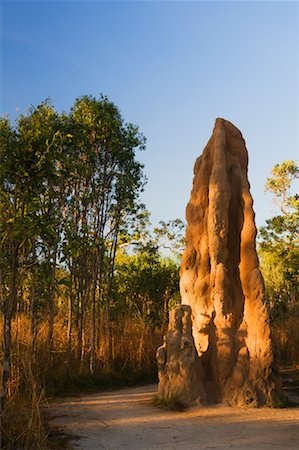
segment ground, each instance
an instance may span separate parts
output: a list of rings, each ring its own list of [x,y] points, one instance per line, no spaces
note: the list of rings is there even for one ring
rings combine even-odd
[[[48,410],[51,425],[59,428],[74,438],[71,442],[71,448],[86,450],[192,450],[215,449],[255,450],[274,449],[285,450],[298,449],[299,441],[299,405],[283,408],[235,409],[225,406],[199,407],[183,412],[166,411],[158,408],[151,402],[158,386],[153,385],[117,390],[110,392],[78,396],[50,404]]]

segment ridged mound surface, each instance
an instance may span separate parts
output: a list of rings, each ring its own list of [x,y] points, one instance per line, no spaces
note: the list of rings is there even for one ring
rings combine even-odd
[[[279,376],[275,364],[268,315],[265,305],[265,295],[263,279],[259,269],[255,243],[256,229],[254,220],[253,203],[247,176],[248,156],[244,140],[239,130],[229,122],[223,119],[217,119],[212,135],[202,155],[195,161],[193,187],[186,212],[187,223],[186,238],[186,248],[182,260],[180,287],[182,304],[191,306],[190,315],[192,323],[191,337],[195,347],[195,355],[202,369],[196,371],[202,375],[192,375],[192,385],[180,381],[185,362],[180,361],[178,373],[173,375],[173,365],[169,364],[173,356],[172,321],[161,353],[165,352],[165,365],[160,367],[159,397],[169,397],[168,392],[179,394],[188,399],[188,404],[198,399],[217,402],[226,402],[232,405],[250,405],[255,406],[277,402],[282,396]]]

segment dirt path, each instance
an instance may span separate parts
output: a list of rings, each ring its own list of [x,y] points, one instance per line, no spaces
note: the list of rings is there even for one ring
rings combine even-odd
[[[263,408],[257,409],[234,409],[222,406],[195,408],[186,412],[175,412],[162,410],[152,405],[152,397],[156,390],[156,386],[145,386],[126,389],[71,398],[50,405],[49,410],[52,425],[62,427],[64,431],[79,437],[71,443],[76,448],[87,450],[173,450],[230,449],[241,450],[245,449],[260,450],[282,450],[299,449],[299,407],[295,407],[283,409]]]

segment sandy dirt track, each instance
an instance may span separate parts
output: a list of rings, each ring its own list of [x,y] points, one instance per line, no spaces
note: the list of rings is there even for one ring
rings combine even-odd
[[[152,398],[156,391],[156,385],[131,388],[71,398],[49,405],[50,424],[61,427],[65,432],[79,437],[70,443],[74,448],[88,450],[178,450],[225,449],[280,450],[299,449],[299,407],[295,407],[283,409],[263,408],[257,409],[234,409],[223,406],[204,407],[194,408],[186,412],[164,411],[152,405]]]

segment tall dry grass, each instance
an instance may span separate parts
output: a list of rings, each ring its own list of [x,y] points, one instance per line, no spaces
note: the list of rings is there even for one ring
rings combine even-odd
[[[272,327],[272,332],[275,343],[278,350],[279,359],[282,365],[284,363],[290,364],[295,363],[299,363],[299,317],[288,317],[283,320],[275,322]]]
[[[112,359],[108,365],[107,354],[108,337],[105,330],[101,330],[97,338],[96,361],[95,373],[92,377],[89,372],[90,341],[91,337],[87,326],[85,340],[85,353],[82,365],[78,356],[78,344],[74,335],[72,343],[70,366],[67,365],[67,322],[62,318],[57,317],[54,326],[54,346],[53,357],[50,358],[47,345],[48,331],[47,321],[39,323],[37,332],[35,354],[31,349],[30,322],[27,316],[23,315],[14,321],[12,330],[13,338],[13,345],[11,361],[11,373],[8,396],[5,411],[5,420],[3,426],[3,437],[5,448],[10,449],[22,448],[31,449],[51,448],[54,444],[49,436],[49,430],[45,426],[42,413],[42,406],[54,396],[77,392],[98,390],[110,387],[154,381],[156,377],[155,353],[157,348],[163,341],[164,329],[157,329],[145,323],[140,318],[125,318],[117,323],[112,324],[111,333]],[[281,362],[299,362],[299,317],[289,317],[283,320],[275,322],[272,327],[273,334],[278,350]],[[0,338],[2,338],[2,330],[0,330]]]
[[[27,449],[31,449],[49,448],[48,434],[44,424],[41,410],[41,406],[45,399],[44,393],[41,385],[34,375],[26,354],[21,358],[19,367],[13,366],[9,386],[9,392],[5,408],[5,412],[3,426],[3,447],[9,449],[14,448]]]
[[[3,424],[3,441],[6,449],[34,449],[51,448],[52,443],[48,435],[49,431],[45,426],[42,413],[42,406],[54,396],[77,392],[98,390],[110,387],[147,382],[156,380],[155,351],[162,341],[163,330],[156,329],[137,318],[127,318],[112,325],[110,333],[112,352],[112,360],[107,363],[107,336],[103,330],[98,335],[98,345],[96,351],[96,367],[93,377],[89,371],[90,341],[91,337],[87,326],[85,338],[85,352],[83,364],[78,356],[78,346],[74,335],[72,342],[70,366],[67,362],[67,324],[64,319],[58,317],[54,324],[53,347],[52,359],[47,348],[48,328],[47,322],[39,323],[37,333],[35,350],[34,355],[31,348],[30,321],[24,314],[14,321],[12,329],[13,343],[11,358],[11,376],[9,382],[9,388],[5,411],[5,420]],[[0,330],[0,338],[2,338],[2,330]]]

